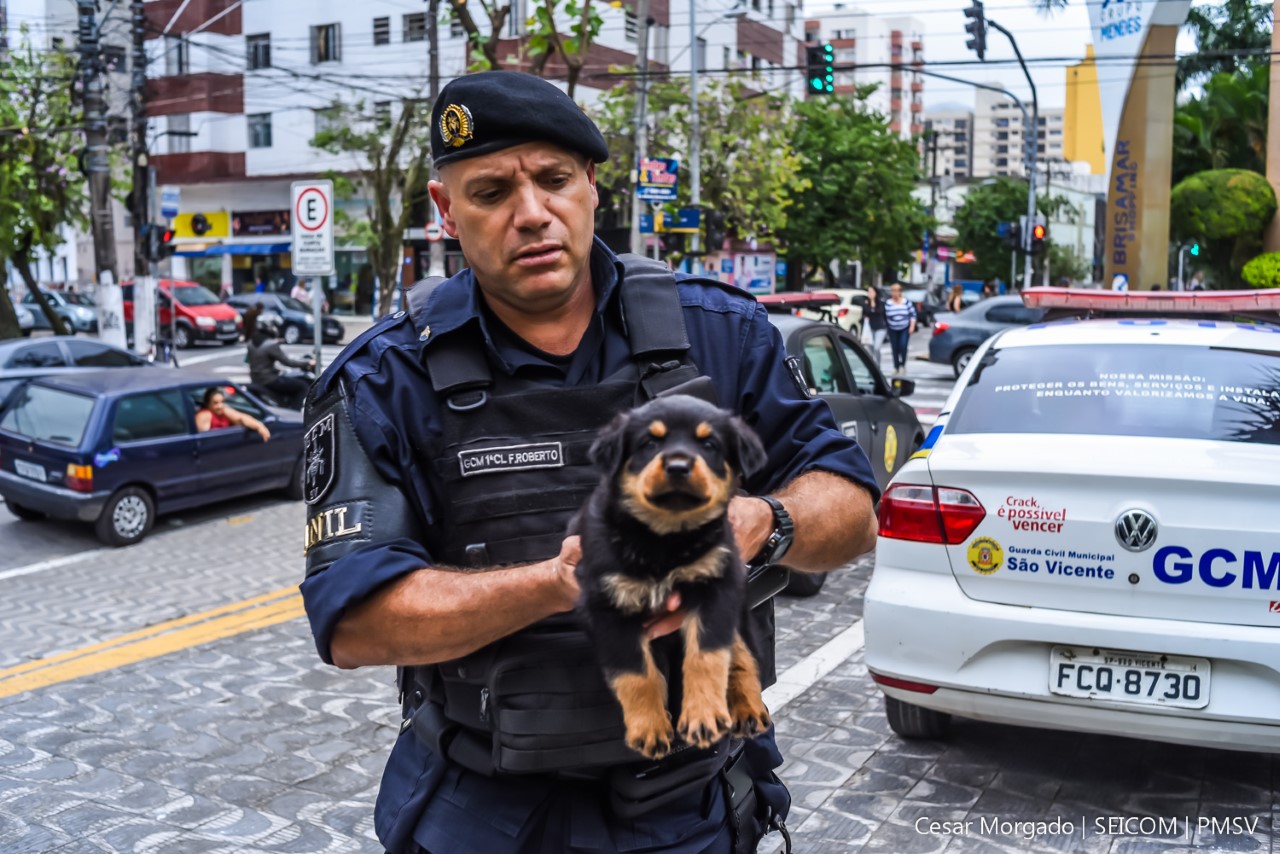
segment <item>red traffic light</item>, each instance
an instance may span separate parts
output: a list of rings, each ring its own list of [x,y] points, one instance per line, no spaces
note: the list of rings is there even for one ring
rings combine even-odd
[[[1045,238],[1047,232],[1044,224],[1037,224],[1033,227],[1032,236],[1034,239],[1041,240]]]
[[[173,240],[175,236],[175,231],[172,229],[167,229],[162,232],[161,238],[161,242],[167,244]]]

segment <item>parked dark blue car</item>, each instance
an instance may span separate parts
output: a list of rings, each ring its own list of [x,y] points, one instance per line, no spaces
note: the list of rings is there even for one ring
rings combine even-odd
[[[960,376],[976,349],[990,336],[1006,328],[1038,322],[1045,316],[1045,309],[1026,307],[1019,295],[1008,295],[985,299],[957,313],[941,313],[936,316],[932,336],[929,343],[929,362],[952,364],[956,378]]]
[[[94,523],[97,536],[109,545],[128,545],[143,539],[159,515],[265,490],[282,489],[293,499],[301,498],[303,427],[301,414],[266,407],[242,387],[219,376],[142,366],[131,370],[105,370],[33,379],[11,393],[0,412],[0,493],[12,514],[31,521],[48,517]],[[238,426],[198,433],[193,418],[206,389],[216,386],[226,389],[225,403],[264,422],[272,436],[265,444],[257,433]]]
[[[266,292],[235,294],[228,297],[225,301],[243,313],[256,303],[262,304],[264,317],[271,313],[277,315],[282,337],[285,343],[292,344],[314,340],[314,315],[311,307],[286,295]],[[341,342],[345,329],[341,322],[332,315],[324,314],[322,318],[322,344],[336,344]]]

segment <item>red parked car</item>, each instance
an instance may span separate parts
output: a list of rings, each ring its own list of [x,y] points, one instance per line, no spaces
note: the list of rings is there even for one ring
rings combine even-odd
[[[240,312],[220,301],[214,293],[198,283],[186,281],[160,280],[157,298],[159,309],[160,336],[167,339],[171,320],[171,298],[176,296],[176,316],[173,336],[177,347],[187,348],[197,341],[217,341],[225,345],[235,343],[240,340],[243,323]],[[127,326],[133,327],[133,282],[123,284],[124,313]]]

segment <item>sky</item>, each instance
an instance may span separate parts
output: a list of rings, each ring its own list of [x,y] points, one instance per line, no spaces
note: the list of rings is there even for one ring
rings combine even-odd
[[[1084,58],[1086,46],[1091,40],[1088,5],[1101,0],[1070,0],[1067,8],[1051,15],[1038,14],[1031,0],[985,0],[986,15],[1013,33],[1035,79],[1041,106],[1063,107],[1066,99],[1066,65]],[[850,0],[843,7],[886,17],[905,16],[916,18],[923,26],[926,62],[976,60],[976,56],[966,48],[965,17],[962,11],[970,5],[970,0]],[[949,75],[982,82],[996,82],[1025,98],[1031,93],[1007,39],[993,29],[988,32],[987,66],[964,66],[932,69]],[[924,94],[926,110],[954,103],[973,108],[973,89],[941,80],[925,78]],[[805,3],[805,17],[812,18],[834,7],[829,0]],[[1194,50],[1194,41],[1184,33],[1179,38],[1179,52]],[[1035,64],[1033,58],[1072,58],[1065,62]],[[1108,69],[1100,69],[1100,79],[1105,82]],[[1195,5],[1207,5],[1209,0],[1196,0]]]

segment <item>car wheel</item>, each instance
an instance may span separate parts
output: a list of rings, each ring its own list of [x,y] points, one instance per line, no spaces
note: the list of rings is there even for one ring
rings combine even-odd
[[[885,695],[884,701],[886,717],[891,728],[896,734],[905,739],[939,739],[945,737],[949,731],[951,715],[910,704]]]
[[[303,499],[304,495],[304,476],[305,474],[304,463],[305,456],[300,455],[292,470],[289,481],[285,488],[285,495],[288,500],[299,501]]]
[[[782,590],[787,595],[804,598],[815,596],[820,592],[825,583],[827,573],[811,573],[791,570],[786,587]]]
[[[302,337],[300,328],[293,324],[285,325],[283,332],[283,339],[286,344],[298,344]]]
[[[23,329],[20,334],[24,337],[30,337],[32,330],[30,329]]]
[[[154,503],[151,497],[144,489],[132,486],[121,489],[109,499],[95,525],[95,531],[100,540],[111,546],[125,546],[140,542],[154,524]]]
[[[10,513],[21,520],[30,521],[39,521],[46,518],[46,513],[26,507],[11,500],[7,499],[5,501],[6,507]]]
[[[186,349],[192,346],[192,334],[190,329],[184,324],[178,324],[174,333],[174,338],[175,346],[180,349]]]
[[[951,360],[953,365],[954,374],[958,378],[967,366],[975,351],[975,348],[962,348],[954,353]]]

